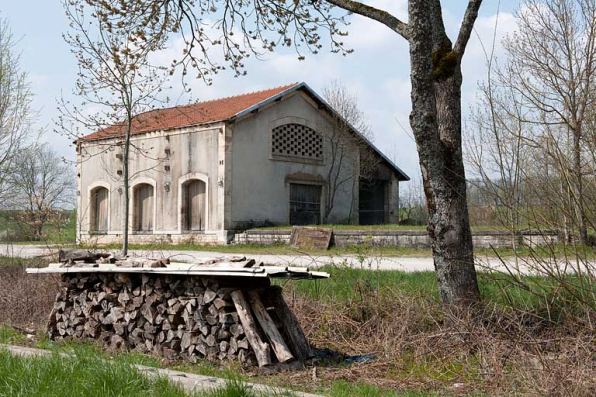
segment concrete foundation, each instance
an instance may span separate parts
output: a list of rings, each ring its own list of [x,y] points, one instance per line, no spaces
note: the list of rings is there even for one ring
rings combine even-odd
[[[426,231],[418,230],[407,231],[375,230],[371,231],[349,230],[335,230],[333,240],[336,247],[344,248],[352,246],[392,246],[402,248],[430,248],[430,241]],[[555,232],[535,231],[525,231],[517,233],[514,238],[507,231],[475,231],[473,235],[474,248],[513,248],[515,242],[517,247],[524,246],[542,246],[559,243],[559,237]],[[289,244],[291,232],[290,230],[251,230],[235,235],[233,244],[261,244],[265,245],[282,244]]]

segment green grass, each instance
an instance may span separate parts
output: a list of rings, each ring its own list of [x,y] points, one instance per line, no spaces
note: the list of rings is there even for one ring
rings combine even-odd
[[[321,269],[331,274],[330,279],[311,280],[273,281],[282,286],[294,296],[327,302],[343,302],[364,301],[373,296],[382,298],[396,295],[431,298],[439,302],[435,273],[430,271],[418,272],[406,272],[390,270],[373,271],[366,269],[356,269],[345,266],[328,266]],[[566,305],[568,309],[579,302],[579,297],[572,294],[563,295],[560,284],[557,280],[536,276],[525,276],[518,279],[505,274],[480,273],[477,275],[482,298],[485,303],[505,307],[530,310],[556,321],[559,309]],[[578,276],[568,275],[565,279],[566,284],[576,295],[581,292],[586,299],[592,299],[596,294],[596,286],[594,282],[584,286]],[[544,298],[558,296],[565,299],[555,299],[547,306]]]
[[[248,244],[203,246],[192,244],[169,245],[165,244],[129,244],[129,250],[164,251],[168,250],[187,251],[198,251],[250,255],[286,255],[337,256],[348,255],[373,258],[392,257],[432,257],[432,251],[428,248],[407,248],[391,246],[355,246],[343,248],[332,247],[328,250],[308,250],[292,248],[288,245],[280,243],[271,245]],[[491,257],[502,257],[506,258],[515,256],[526,257],[548,258],[554,256],[559,258],[566,257],[575,258],[576,254],[583,259],[596,259],[596,247],[577,247],[576,251],[562,245],[554,245],[549,247],[531,249],[523,248],[516,250],[505,248],[492,249],[488,248],[477,248],[473,251],[478,258]],[[122,248],[118,243],[104,246],[86,246],[90,248],[97,248],[118,249]]]
[[[15,266],[38,267],[44,267],[49,264],[49,260],[41,258],[26,258],[5,256],[3,252],[0,256],[0,268],[7,266]]]
[[[0,396],[29,397],[58,397],[69,396],[102,397],[106,396],[129,397],[143,396],[148,397],[256,397],[263,395],[255,392],[243,384],[244,380],[235,375],[226,379],[226,386],[212,391],[188,394],[179,386],[165,377],[150,380],[132,365],[135,360],[130,359],[131,353],[122,353],[107,362],[105,355],[95,354],[93,349],[83,347],[76,349],[73,356],[69,357],[62,356],[55,352],[51,355],[35,357],[18,357],[0,349]],[[280,394],[267,391],[266,396],[275,396]]]
[[[187,396],[182,389],[165,379],[149,380],[137,371],[134,367],[122,362],[107,363],[94,356],[79,356],[75,358],[65,358],[56,354],[42,357],[16,357],[5,351],[0,351],[0,395],[10,396],[37,397],[88,396],[136,396],[143,395],[148,397],[155,396]]]
[[[62,212],[63,220],[60,224],[49,224],[45,225],[42,232],[43,236],[41,241],[32,239],[31,237],[22,235],[21,230],[17,221],[17,211],[7,210],[0,210],[0,234],[5,231],[16,236],[17,241],[10,241],[14,243],[25,244],[37,244],[41,243],[50,244],[73,244],[76,240],[76,212],[72,210],[65,210]]]
[[[51,397],[76,395],[87,396],[136,396],[140,389],[146,391],[146,396],[187,396],[178,387],[165,379],[152,382],[144,378],[132,365],[138,364],[153,367],[162,367],[160,359],[154,356],[123,351],[111,354],[101,349],[97,343],[86,341],[67,341],[56,343],[42,337],[35,347],[51,351],[51,356],[33,359],[12,357],[0,349],[0,395],[23,396],[46,396]],[[258,397],[243,386],[241,382],[276,383],[275,378],[248,379],[240,374],[240,368],[221,368],[209,363],[185,363],[175,362],[166,366],[174,370],[223,378],[227,379],[226,388],[203,394],[196,394],[192,396],[219,397]],[[334,397],[417,397],[446,395],[419,391],[397,391],[375,386],[364,382],[352,382],[337,380],[317,386],[313,391]],[[9,327],[0,326],[0,343],[11,344],[24,344],[20,334]],[[53,384],[48,379],[54,379],[59,392],[55,394],[50,390]],[[63,358],[59,354],[68,354],[73,358]],[[11,377],[4,379],[4,373],[12,373]],[[32,384],[24,384],[26,379],[32,379]],[[271,391],[267,396],[277,395]],[[74,384],[65,384],[74,379]],[[306,371],[303,376],[311,376]]]
[[[360,301],[365,302],[376,296],[391,307],[394,297],[419,297],[439,302],[434,272],[371,271],[366,264],[361,268],[356,269],[336,264],[339,266],[322,268],[333,276],[329,279],[314,281],[309,280],[276,282],[283,285],[289,295],[308,299],[314,302],[344,304],[357,308]],[[574,304],[573,297],[565,297],[559,291],[550,295],[565,298],[560,301],[556,300],[547,307],[544,299],[547,293],[561,288],[555,280],[538,277],[522,277],[521,281],[532,286],[533,290],[545,292],[541,295],[515,285],[517,280],[508,276],[479,273],[480,289],[485,303],[506,309],[513,308],[530,310],[542,317],[557,320],[558,303],[567,310]],[[478,379],[481,366],[474,361],[459,357],[440,361],[408,356],[409,352],[403,352],[398,365],[385,373],[384,379],[398,381],[409,379],[421,384],[430,379],[439,383],[449,383],[461,378],[457,374],[466,374],[465,382],[475,383]],[[156,367],[164,365],[160,359],[154,356],[128,352],[107,353],[95,343],[75,341],[55,343],[42,336],[34,347],[47,349],[57,353],[66,353],[84,358],[93,357],[114,362],[123,366],[137,364]],[[307,381],[301,386],[308,391],[326,393],[332,396],[378,397],[395,397],[447,395],[444,389],[439,393],[420,391],[398,391],[381,388],[359,381],[334,380],[310,386]],[[234,363],[219,366],[206,362],[193,363],[177,361],[167,365],[170,369],[243,381],[249,378],[241,376],[242,369]],[[0,343],[19,344],[31,343],[24,336],[10,328],[0,326]],[[277,383],[283,387],[283,378],[270,377],[251,380],[257,383]],[[224,393],[241,393],[237,394],[220,394],[217,396],[246,396],[231,386]],[[579,286],[581,281],[577,277],[569,275],[566,279],[570,286]],[[38,259],[18,259],[26,264],[40,264]],[[0,367],[0,396],[4,395],[2,375]],[[299,376],[310,377],[310,371],[303,371]],[[0,273],[3,260],[0,256]]]
[[[264,245],[252,244],[225,245],[203,246],[192,244],[171,245],[154,244],[131,244],[128,249],[139,250],[153,250],[157,251],[164,250],[199,251],[237,254],[272,255],[309,255],[318,256],[341,255],[393,256],[409,256],[422,257],[430,255],[430,249],[422,249],[391,247],[373,247],[369,248],[357,246],[344,248],[340,248],[332,247],[328,250],[308,250],[291,248],[289,245],[283,244]],[[111,245],[107,248],[116,249],[121,248],[120,245]]]
[[[298,296],[310,299],[337,302],[357,300],[368,291],[376,291],[380,294],[386,294],[398,291],[407,295],[433,296],[438,297],[434,272],[414,272],[408,273],[400,271],[376,271],[352,268],[340,265],[336,267],[327,266],[320,269],[331,274],[330,279],[311,280],[273,281],[295,292]]]
[[[0,325],[0,344],[13,344],[17,345],[22,344],[26,340],[25,336],[18,332],[12,327]]]

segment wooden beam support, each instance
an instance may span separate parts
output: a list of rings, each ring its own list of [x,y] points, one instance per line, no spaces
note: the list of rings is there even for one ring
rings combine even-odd
[[[302,361],[313,357],[313,352],[303,331],[294,313],[288,306],[282,294],[282,288],[279,286],[271,286],[264,289],[266,296],[270,303],[275,309],[275,313],[283,325],[285,332],[288,336],[291,347],[294,354],[297,359]]]
[[[254,352],[259,366],[261,367],[272,364],[270,354],[270,346],[265,342],[263,342],[258,334],[256,323],[250,311],[250,307],[241,290],[237,290],[231,293],[231,297],[233,301],[248,340]]]
[[[258,321],[269,340],[272,348],[279,362],[282,363],[294,359],[294,357],[275,324],[268,313],[259,296],[258,291],[254,290],[247,293],[249,302]]]

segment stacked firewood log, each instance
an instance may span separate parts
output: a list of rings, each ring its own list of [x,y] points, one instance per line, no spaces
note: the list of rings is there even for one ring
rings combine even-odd
[[[270,286],[268,279],[257,280],[245,278],[239,281],[232,278],[135,273],[68,273],[63,275],[61,290],[58,294],[48,324],[48,336],[58,340],[69,337],[98,339],[113,348],[125,348],[161,354],[171,359],[183,359],[194,361],[199,359],[216,360],[238,360],[242,363],[261,366],[298,360],[304,360],[312,356],[311,350],[295,317],[284,301],[280,287]]]

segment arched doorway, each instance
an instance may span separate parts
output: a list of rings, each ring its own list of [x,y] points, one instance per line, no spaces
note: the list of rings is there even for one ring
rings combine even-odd
[[[133,210],[133,230],[137,232],[152,232],[154,222],[153,218],[154,200],[154,188],[150,184],[142,183],[134,187]]]
[[[184,231],[204,231],[206,228],[206,210],[207,192],[205,182],[200,180],[190,180],[183,185],[182,210],[182,226]]]
[[[108,231],[108,217],[109,195],[108,189],[104,187],[97,187],[91,191],[90,201],[90,231],[98,233],[104,233]]]

